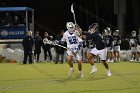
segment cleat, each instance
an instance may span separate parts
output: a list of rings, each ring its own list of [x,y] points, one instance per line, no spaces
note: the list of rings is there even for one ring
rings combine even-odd
[[[97,68],[96,67],[91,69],[93,70],[89,73],[92,74],[93,74],[97,72]]]
[[[80,71],[80,76],[81,78],[84,77],[83,73],[81,72]]]
[[[111,71],[109,70],[107,70],[107,76],[111,76]]]
[[[69,73],[68,75],[71,76],[74,71],[74,69],[72,68],[70,68]]]

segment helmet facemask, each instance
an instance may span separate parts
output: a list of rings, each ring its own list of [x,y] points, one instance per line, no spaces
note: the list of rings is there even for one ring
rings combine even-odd
[[[70,33],[74,33],[75,31],[75,24],[72,22],[67,22],[66,26],[68,30]]]

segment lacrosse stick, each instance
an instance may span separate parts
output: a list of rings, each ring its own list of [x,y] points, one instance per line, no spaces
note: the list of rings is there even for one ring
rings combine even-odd
[[[76,51],[80,49],[76,48],[68,48],[64,46],[60,45],[56,43],[54,43],[52,44],[63,48],[71,51],[75,54],[78,52]]]
[[[71,6],[71,12],[73,15],[74,20],[75,24],[77,24],[75,14],[73,6],[73,3]]]

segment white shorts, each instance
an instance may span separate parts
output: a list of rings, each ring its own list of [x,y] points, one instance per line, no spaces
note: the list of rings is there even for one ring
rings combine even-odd
[[[73,51],[67,50],[67,54],[68,56],[72,56],[75,57],[76,60],[81,61],[82,59],[81,50],[80,50],[76,53],[71,52]]]
[[[113,51],[117,51],[116,52],[120,51],[120,46],[113,46]]]
[[[87,53],[90,53],[93,48],[91,49],[92,48],[88,48],[87,51]]]
[[[137,47],[131,47],[131,52],[138,52],[137,49]]]
[[[113,51],[112,47],[107,47],[107,52],[109,52]]]
[[[97,50],[96,48],[93,48],[90,53],[97,56],[98,55],[99,56],[101,60],[106,60],[107,56],[107,49],[106,48],[101,50]]]

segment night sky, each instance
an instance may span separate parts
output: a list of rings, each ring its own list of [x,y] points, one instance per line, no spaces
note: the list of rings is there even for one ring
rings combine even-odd
[[[76,18],[77,22],[83,30],[87,30],[88,27],[91,23],[98,22],[100,26],[100,30],[104,29],[107,26],[111,27],[113,29],[117,29],[117,17],[118,16],[114,15],[114,0],[0,0],[1,4],[1,6],[27,6],[35,9],[35,30],[39,30],[41,33],[42,34],[46,31],[50,32],[48,33],[54,35],[59,33],[61,29],[64,30],[66,30],[65,24],[69,21],[73,21],[73,16],[70,10],[70,7],[73,2],[75,4],[74,9],[76,14]],[[124,34],[127,33],[129,34],[133,29],[138,31],[138,30],[140,26],[140,0],[126,0],[126,13],[124,17],[125,17],[125,29]]]

